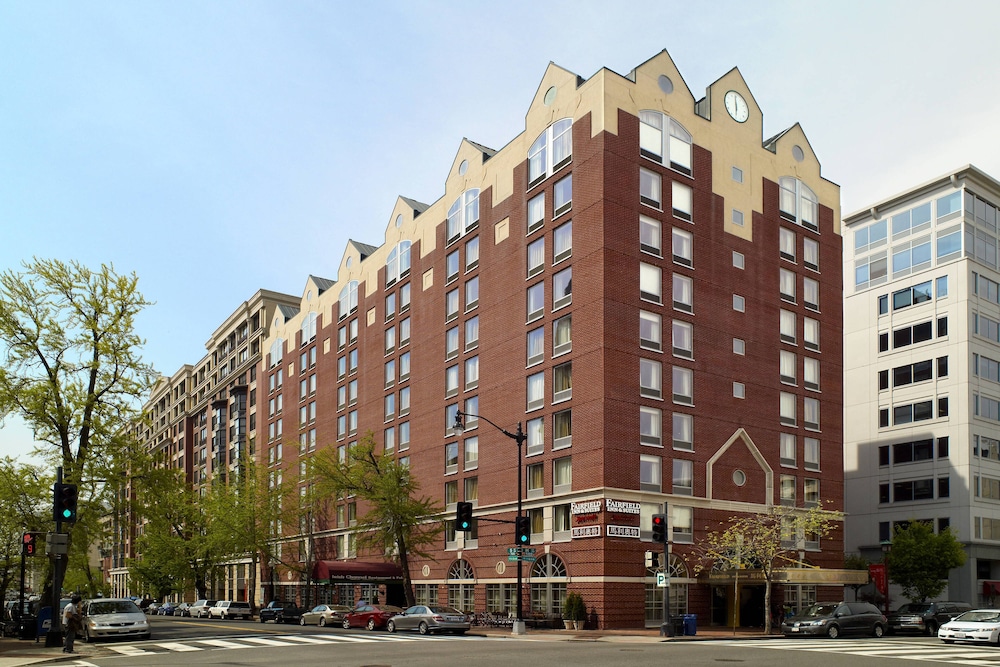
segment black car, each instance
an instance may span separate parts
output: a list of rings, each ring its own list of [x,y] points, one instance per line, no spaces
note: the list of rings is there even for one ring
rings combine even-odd
[[[871,603],[863,602],[826,602],[812,605],[801,613],[786,619],[781,626],[782,633],[786,636],[825,636],[834,639],[842,635],[852,634],[869,635],[881,638],[886,631],[887,621],[884,615]]]
[[[948,622],[960,614],[972,609],[970,604],[962,602],[938,601],[940,602],[922,602],[905,604],[887,616],[889,635],[898,632],[919,632],[926,635],[936,636],[940,626]]]
[[[294,602],[274,600],[259,610],[259,618],[261,623],[265,623],[270,620],[276,623],[299,623],[301,617],[304,612],[309,610],[298,607]]]

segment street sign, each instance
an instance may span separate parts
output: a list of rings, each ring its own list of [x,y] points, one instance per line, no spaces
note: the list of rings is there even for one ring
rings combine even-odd
[[[656,583],[657,587],[663,588],[667,588],[667,582],[666,575],[662,572],[658,572],[656,575]]]
[[[508,557],[521,555],[522,556],[534,556],[536,553],[536,549],[531,547],[508,547],[507,551]]]

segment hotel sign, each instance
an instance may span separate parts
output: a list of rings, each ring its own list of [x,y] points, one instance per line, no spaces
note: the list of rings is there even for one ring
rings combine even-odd
[[[640,539],[640,528],[636,526],[627,526],[608,524],[602,529],[600,516],[602,512],[608,513],[607,521],[629,522],[633,517],[638,518],[641,513],[641,503],[607,498],[571,503],[571,512],[574,524],[585,524],[573,526],[571,530],[572,538],[600,537],[604,534],[609,537],[620,537],[636,539]]]
[[[607,511],[612,513],[640,515],[641,511],[641,506],[639,502],[621,501],[608,498],[605,502]]]
[[[572,539],[592,537],[601,537],[601,527],[598,525],[592,525],[590,526],[580,526],[572,528]]]
[[[639,539],[640,537],[640,527],[611,525],[607,525],[606,528],[608,537],[621,537]]]

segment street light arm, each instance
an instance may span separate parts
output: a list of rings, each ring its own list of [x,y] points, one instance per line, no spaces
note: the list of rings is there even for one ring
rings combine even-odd
[[[466,413],[459,409],[456,414],[455,423],[455,428],[464,428],[463,418],[468,417],[472,417],[483,420],[495,428],[508,437],[520,443],[525,438],[525,434],[521,432],[520,423],[518,429],[518,433],[512,433],[482,415]]]

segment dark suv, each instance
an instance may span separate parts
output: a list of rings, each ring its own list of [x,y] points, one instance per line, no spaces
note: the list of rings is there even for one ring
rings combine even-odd
[[[924,602],[904,604],[897,610],[888,615],[888,630],[891,635],[897,632],[918,632],[935,637],[939,627],[964,612],[973,609],[969,603],[960,602],[938,601],[940,602]]]
[[[820,635],[835,639],[842,635],[853,634],[870,635],[880,638],[886,630],[886,617],[873,605],[866,602],[826,602],[814,604],[799,614],[786,618],[781,627],[782,633],[786,636],[813,636]]]
[[[273,600],[259,611],[259,618],[261,623],[265,623],[271,619],[276,623],[298,623],[302,615],[305,610],[297,606],[294,602]]]

